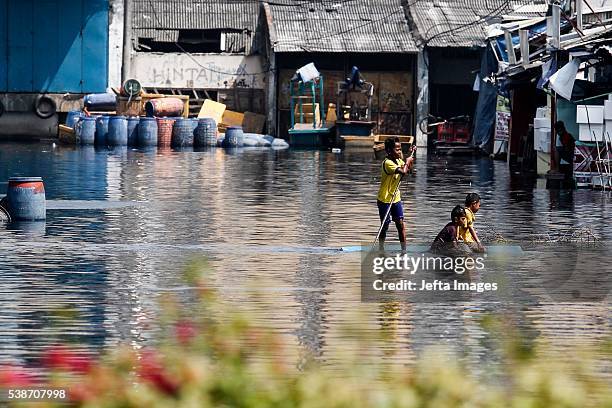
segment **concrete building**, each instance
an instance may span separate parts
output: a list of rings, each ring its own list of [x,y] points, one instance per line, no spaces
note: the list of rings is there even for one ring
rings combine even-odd
[[[375,85],[372,109],[372,120],[376,122],[375,133],[399,134],[412,135],[415,128],[415,74],[417,49],[408,27],[401,0],[355,0],[347,2],[308,2],[288,0],[263,3],[260,12],[260,26],[265,38],[264,43],[265,66],[269,67],[267,77],[267,90],[266,99],[268,128],[280,137],[286,137],[290,122],[289,83],[296,70],[312,61],[324,77],[324,110],[331,103],[336,103],[336,84],[348,76],[353,65],[359,67],[364,78]]]
[[[0,0],[0,57],[0,137],[18,137],[31,134],[55,136],[57,131],[58,113],[81,108],[83,94],[107,91],[108,87],[120,85],[120,79],[123,26],[123,2],[119,0],[51,0],[40,1],[28,0]]]
[[[258,40],[257,23],[259,2],[252,0],[220,1],[214,0],[201,0],[193,1],[181,0],[170,2],[158,0],[135,0],[130,2],[131,39],[127,42],[128,46],[125,60],[127,76],[138,79],[148,92],[191,95],[191,114],[197,113],[204,99],[210,99],[224,103],[229,109],[242,112],[247,111],[263,113],[264,107],[265,72],[263,59],[258,53]]]

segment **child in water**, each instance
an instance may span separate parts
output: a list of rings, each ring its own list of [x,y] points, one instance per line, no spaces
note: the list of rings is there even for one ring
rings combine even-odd
[[[477,193],[470,193],[466,195],[465,204],[465,213],[468,226],[459,228],[459,236],[465,243],[469,245],[472,250],[476,252],[484,252],[485,249],[478,237],[474,228],[475,214],[480,210],[481,200]]]
[[[456,205],[451,212],[451,220],[438,234],[431,245],[430,249],[434,252],[438,252],[446,250],[451,250],[458,249],[458,244],[460,240],[460,228],[467,228],[467,219],[465,210],[461,205]]]
[[[382,164],[381,169],[381,182],[377,197],[377,203],[379,215],[382,225],[379,237],[379,248],[383,251],[388,227],[392,218],[396,226],[402,250],[405,251],[406,247],[406,237],[403,208],[399,186],[400,181],[402,176],[408,173],[414,159],[411,155],[405,162],[402,158],[401,144],[399,138],[390,138],[385,140],[385,150],[387,155]],[[390,205],[391,209],[389,215],[385,218]]]

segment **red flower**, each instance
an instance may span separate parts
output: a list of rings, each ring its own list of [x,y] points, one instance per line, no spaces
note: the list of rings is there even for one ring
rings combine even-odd
[[[155,386],[159,390],[166,394],[174,396],[178,394],[179,386],[178,382],[171,380],[169,375],[165,371],[157,355],[153,350],[147,350],[142,353],[139,370],[138,371],[141,378]]]
[[[95,394],[91,386],[84,384],[75,384],[70,387],[68,394],[72,402],[80,403],[84,403],[94,399],[95,398]]]
[[[175,335],[178,340],[182,345],[186,345],[190,343],[196,336],[197,332],[196,328],[192,322],[183,320],[176,323],[175,328]]]
[[[26,387],[34,385],[34,378],[26,371],[22,367],[6,366],[4,367],[0,367],[0,386],[7,388],[16,387]]]
[[[42,357],[42,364],[46,367],[51,369],[72,371],[71,372],[83,374],[89,372],[92,366],[92,361],[90,357],[86,355],[72,351],[63,346],[55,346],[48,349]]]

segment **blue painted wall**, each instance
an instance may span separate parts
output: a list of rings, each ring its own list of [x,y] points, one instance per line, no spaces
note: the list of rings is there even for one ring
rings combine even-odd
[[[65,92],[84,93],[103,92],[107,89],[108,67],[108,20],[109,0],[0,0],[0,92]]]

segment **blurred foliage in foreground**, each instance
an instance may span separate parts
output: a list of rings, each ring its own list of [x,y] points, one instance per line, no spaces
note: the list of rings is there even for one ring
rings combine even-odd
[[[612,391],[609,368],[610,347],[568,355],[557,355],[551,350],[534,350],[499,316],[492,316],[482,323],[494,334],[503,358],[495,375],[474,375],[443,353],[425,353],[417,364],[408,366],[372,359],[352,350],[378,348],[385,340],[385,332],[375,339],[370,331],[355,327],[346,328],[345,337],[354,343],[341,355],[325,357],[329,364],[311,363],[300,369],[295,368],[298,357],[287,350],[282,336],[255,323],[249,317],[234,310],[224,310],[202,277],[207,269],[205,263],[195,263],[186,270],[186,279],[197,289],[198,307],[188,311],[181,309],[179,300],[168,297],[162,303],[162,325],[166,331],[157,347],[137,351],[130,348],[119,349],[95,361],[67,346],[57,346],[48,350],[41,361],[41,367],[51,372],[48,383],[41,386],[21,367],[3,367],[0,371],[0,384],[5,388],[66,388],[71,406],[84,407],[284,407],[534,407],[612,407]],[[12,406],[54,407],[66,405],[58,402],[21,403]]]

